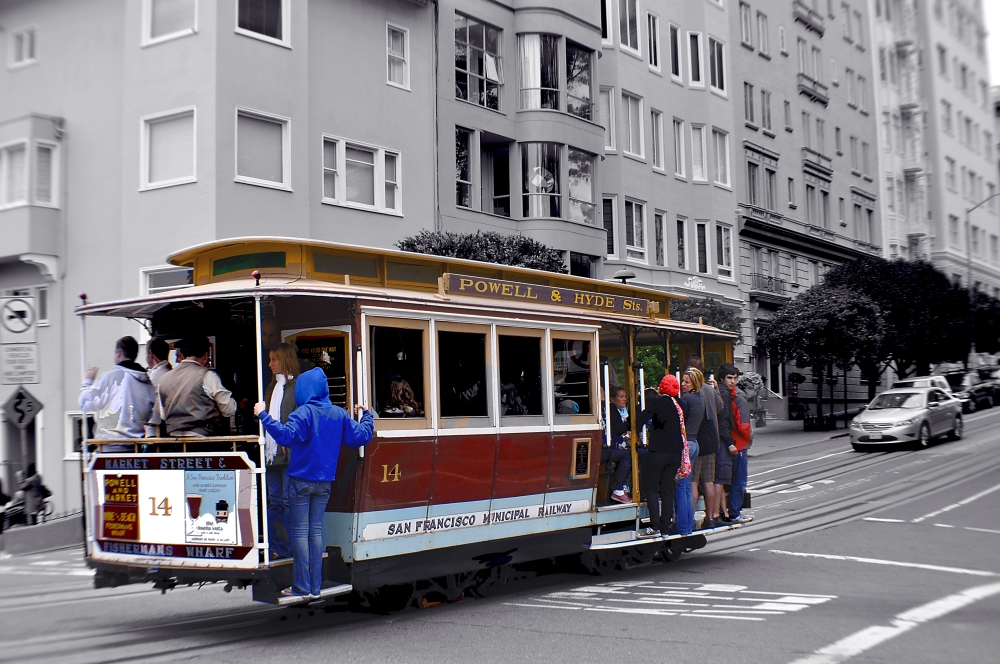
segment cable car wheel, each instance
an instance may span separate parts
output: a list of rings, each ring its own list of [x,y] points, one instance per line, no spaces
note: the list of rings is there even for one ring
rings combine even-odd
[[[677,541],[671,541],[663,544],[659,550],[660,557],[666,562],[673,562],[680,558],[684,550]]]

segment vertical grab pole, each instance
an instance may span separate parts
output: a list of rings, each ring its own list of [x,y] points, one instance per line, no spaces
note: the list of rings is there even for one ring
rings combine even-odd
[[[640,407],[639,412],[644,411],[646,407],[644,373],[644,367],[642,363],[639,363],[639,369],[638,367],[640,390],[639,399]],[[644,445],[647,443],[647,428],[644,423],[638,423],[641,428],[641,438]]]
[[[611,447],[610,412],[610,396],[609,392],[610,386],[609,382],[610,376],[608,360],[602,361],[603,369],[604,393],[603,413],[604,435],[605,440],[603,444],[607,447]]]
[[[88,417],[86,412],[81,412],[81,449],[80,456],[81,499],[84,533],[84,550],[85,558],[89,558],[91,545],[91,536],[88,525],[88,509],[86,479],[86,470],[89,463],[87,442],[88,438]],[[86,334],[85,315],[80,315],[80,323],[81,339],[80,346],[81,368],[81,385],[86,373]],[[79,295],[81,306],[86,305],[86,294],[81,292]]]
[[[266,462],[264,430],[262,422],[258,419],[258,446],[259,452],[258,493],[260,497],[261,531],[258,537],[258,541],[263,541],[264,559],[264,566],[268,567],[270,563],[270,557],[269,543],[267,539],[268,527],[266,477]],[[255,281],[254,299],[255,303],[255,322],[256,366],[258,397],[258,402],[264,402],[262,339],[261,296],[259,291],[261,274],[258,270],[254,270],[251,275]]]
[[[356,359],[357,389],[358,403],[365,403],[364,399],[366,392],[363,377],[363,362],[362,347],[359,343],[356,348]],[[364,445],[358,448],[359,454],[359,458],[364,458]],[[353,403],[348,405],[353,411]],[[360,413],[356,417],[360,418]]]
[[[629,383],[628,390],[629,401],[632,406],[631,440],[630,449],[632,461],[632,476],[631,481],[632,491],[631,495],[634,503],[638,504],[640,500],[639,473],[637,448],[638,434],[638,412],[635,407],[639,403],[635,393],[636,377],[634,368],[636,363],[635,334],[636,330],[635,326],[629,326],[628,345],[628,362],[626,369]]]

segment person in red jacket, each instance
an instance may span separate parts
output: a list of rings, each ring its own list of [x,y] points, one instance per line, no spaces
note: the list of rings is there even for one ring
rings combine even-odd
[[[724,364],[719,371],[722,382],[720,389],[723,405],[719,415],[721,438],[733,460],[732,478],[727,503],[729,517],[720,517],[722,521],[729,523],[745,523],[751,521],[752,517],[741,514],[743,499],[747,481],[747,451],[752,439],[749,404],[743,395],[738,393],[736,385],[740,372],[733,364]]]

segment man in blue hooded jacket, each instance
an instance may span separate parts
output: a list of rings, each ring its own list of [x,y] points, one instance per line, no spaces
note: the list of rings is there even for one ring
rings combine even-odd
[[[280,591],[282,596],[300,596],[304,598],[319,598],[322,584],[322,520],[335,478],[341,446],[359,448],[371,441],[374,429],[372,414],[363,405],[355,405],[354,413],[363,412],[360,422],[354,421],[346,410],[330,403],[327,377],[319,367],[300,374],[295,385],[296,407],[284,425],[270,417],[263,402],[256,403],[254,410],[262,424],[278,445],[291,448],[291,460],[287,471],[293,563],[293,586]]]

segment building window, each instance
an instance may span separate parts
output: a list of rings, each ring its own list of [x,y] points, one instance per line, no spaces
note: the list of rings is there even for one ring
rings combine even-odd
[[[472,132],[456,127],[456,146],[455,150],[456,160],[456,205],[460,207],[471,208],[473,204],[472,199],[472,167],[471,162]]]
[[[845,220],[845,201],[843,197],[840,196],[838,206],[838,220],[842,225],[846,225]]]
[[[660,49],[659,18],[655,14],[649,13],[647,16],[648,42],[648,64],[651,69],[657,72],[661,70],[660,61]]]
[[[759,176],[759,165],[753,162],[747,162],[747,189],[748,203],[752,206],[759,206],[759,191],[760,187]]]
[[[597,272],[598,257],[570,251],[570,275],[590,278],[599,278]],[[539,339],[527,343],[526,337],[514,336],[500,336],[501,353],[503,353],[504,341],[515,341],[519,344],[530,343],[533,347],[534,363],[536,368],[540,368],[539,361],[540,356]],[[542,415],[540,401],[539,400],[535,414]],[[520,371],[515,370],[510,376],[520,378]],[[515,357],[525,358],[525,353],[515,353]],[[540,383],[540,376],[536,376],[538,386]],[[502,379],[502,383],[510,382]]]
[[[862,172],[865,176],[869,176],[869,153],[870,151],[868,142],[862,142]]]
[[[761,54],[766,55],[770,54],[769,53],[768,26],[766,14],[757,11],[757,18],[758,40],[758,47]]]
[[[790,102],[786,100],[783,102],[784,112],[784,122],[786,131],[792,132],[791,119],[791,109]]]
[[[708,265],[707,223],[699,222],[696,225],[697,262],[697,271],[704,274],[709,272]]]
[[[671,77],[679,81],[681,80],[681,59],[680,32],[678,26],[671,24],[669,27],[669,37]]]
[[[820,190],[821,202],[820,210],[821,216],[821,221],[824,228],[830,228],[830,211],[829,192]]]
[[[854,73],[851,68],[846,68],[846,75],[848,86],[848,105],[852,106],[856,106],[855,84]]]
[[[35,141],[35,157],[34,170],[35,175],[34,186],[34,204],[47,207],[58,207],[57,193],[58,189],[58,173],[57,148],[55,144],[46,143]]]
[[[615,95],[613,88],[601,88],[599,93],[600,113],[600,119],[604,127],[604,145],[607,150],[616,150],[615,116],[615,110],[613,102]]]
[[[854,221],[857,237],[860,241],[867,242],[868,239],[865,235],[862,220],[862,209],[860,205],[854,203]]]
[[[808,51],[806,41],[800,37],[797,40],[798,69],[798,73],[802,74],[809,75]]]
[[[857,37],[856,41],[858,46],[863,50],[865,45],[864,26],[861,12],[857,10],[854,10],[854,18],[857,25]]]
[[[831,83],[838,86],[838,73],[837,62],[835,58],[831,58],[830,63]]]
[[[197,0],[143,0],[143,24],[142,45],[149,45],[192,34],[197,33]]]
[[[787,178],[787,191],[788,205],[791,207],[795,207],[796,204],[795,199],[795,193],[794,178]]]
[[[943,46],[939,44],[937,47],[938,59],[938,67],[939,75],[946,79],[948,78],[947,53],[947,49]]]
[[[540,109],[559,109],[559,74],[558,63],[559,37],[553,35],[533,34],[524,34],[519,36],[521,77],[520,106],[521,110]]]
[[[867,104],[867,95],[866,78],[863,76],[858,76],[857,81],[859,109],[863,112],[867,112],[868,109]]]
[[[639,157],[643,157],[642,99],[627,93],[622,94],[622,116],[624,140],[623,151],[628,154]]]
[[[567,40],[566,44],[567,112],[587,120],[593,120],[592,79],[592,52]]]
[[[676,221],[677,259],[677,267],[682,270],[687,269],[686,262],[686,218],[678,217]]]
[[[654,219],[655,249],[655,260],[657,266],[666,266],[665,255],[665,238],[666,234],[665,223],[665,215],[660,212],[654,212]]]
[[[401,214],[400,156],[398,152],[378,147],[356,143],[344,138],[323,136],[323,169],[324,185],[323,202],[366,209],[379,212]]]
[[[859,166],[858,139],[854,136],[850,136],[849,140],[850,150],[850,158],[852,171],[859,172]]]
[[[481,152],[480,161],[482,197],[481,206],[483,212],[505,217],[511,217],[510,155],[510,141],[487,141],[486,136],[480,134],[480,141]]]
[[[752,37],[752,14],[750,6],[744,2],[740,2],[741,30],[741,42],[745,45],[752,47],[753,46]]]
[[[568,147],[568,157],[569,219],[596,226],[596,212],[594,188],[594,173],[595,155],[575,148]]]
[[[707,174],[705,161],[706,143],[705,129],[704,125],[693,125],[691,129],[692,137],[692,176],[693,180],[702,181],[707,181]]]
[[[893,177],[886,177],[886,188],[887,194],[886,198],[887,208],[892,213],[895,209],[894,201],[895,193],[894,185],[895,181]]]
[[[684,136],[684,121],[676,118],[673,118],[673,147],[675,167],[675,175],[681,177],[685,177],[686,173],[685,166]]]
[[[783,26],[779,26],[779,47],[780,51],[783,55],[787,55],[787,45],[786,41],[785,30]]]
[[[772,211],[776,209],[777,202],[776,181],[776,171],[769,169],[765,169],[764,206],[767,209]]]
[[[29,65],[36,62],[36,51],[37,47],[36,40],[36,30],[33,26],[9,32],[10,47],[9,62],[11,67],[19,67]]]
[[[560,177],[560,145],[549,142],[520,143],[522,182],[522,217],[527,218],[561,217],[560,200],[561,196]]]
[[[716,225],[716,246],[717,274],[721,277],[731,279],[733,276],[733,252],[732,231],[732,227]]]
[[[237,32],[249,36],[266,40],[280,45],[289,46],[288,24],[290,4],[287,0],[237,0],[238,7],[237,16]]]
[[[501,53],[502,31],[493,26],[460,14],[456,14],[455,23],[455,38],[456,98],[493,110],[500,111],[504,79]]]
[[[724,44],[714,38],[710,37],[708,41],[710,58],[710,80],[711,88],[716,91],[724,94],[726,90],[725,73],[725,53]]]
[[[693,32],[688,32],[689,78],[690,84],[694,87],[704,87],[704,81],[702,75],[702,62],[701,33]]]
[[[142,148],[141,189],[150,189],[192,182],[196,182],[196,133],[195,108],[189,108],[148,116],[142,118]],[[281,125],[276,125],[278,133],[282,131]],[[277,148],[280,155],[280,143]]]
[[[768,131],[772,131],[771,104],[771,93],[762,89],[760,92],[761,108],[761,116],[760,118],[762,127]]]
[[[175,290],[193,287],[193,269],[188,267],[182,267],[164,266],[166,267],[142,268],[141,273],[141,287],[142,295],[150,295]]]
[[[36,319],[36,325],[40,327],[49,325],[48,296],[48,287],[44,286],[40,286],[35,289]]]
[[[817,225],[818,219],[818,212],[816,194],[816,190],[814,186],[806,184],[805,188],[806,198],[806,221],[811,224]]]
[[[617,237],[616,216],[616,199],[613,197],[602,198],[602,218],[603,226],[606,232],[607,257],[612,259],[617,257],[616,241]]]
[[[816,81],[822,83],[823,79],[822,72],[822,64],[823,60],[821,50],[814,45],[811,50],[812,52],[812,78]]]
[[[387,84],[409,90],[409,43],[408,30],[387,24]]]
[[[946,186],[952,191],[956,191],[956,164],[955,160],[949,157],[946,157]]]
[[[841,127],[835,127],[835,150],[838,155],[842,154]]]
[[[0,148],[0,208],[27,204],[27,183],[28,179],[27,168],[27,142],[19,142]]]
[[[822,154],[825,154],[825,121],[821,118],[816,118],[816,150]]]
[[[638,19],[637,0],[619,0],[619,24],[620,28],[619,39],[620,44],[623,49],[630,50],[638,54],[640,49],[639,40],[639,28]]]
[[[755,110],[754,87],[751,83],[744,81],[744,99],[745,121],[755,125]]]
[[[729,167],[729,134],[719,129],[713,128],[713,141],[715,157],[715,183],[726,186],[730,186]]]
[[[663,152],[662,117],[662,113],[653,109],[651,113],[652,148],[653,152],[652,156],[653,168],[661,170],[664,168]]]
[[[602,44],[607,45],[613,45],[613,39],[611,26],[613,25],[613,11],[612,9],[614,0],[601,0],[601,26]]]
[[[236,181],[244,183],[277,188],[290,189],[290,143],[289,138],[290,122],[288,118],[263,114],[237,108]]]
[[[955,247],[959,246],[959,218],[955,215],[949,215],[949,237],[951,245]]]
[[[811,134],[810,127],[811,117],[809,113],[805,111],[801,111],[801,120],[803,136],[803,146],[808,149],[811,149]]]
[[[644,219],[644,204],[635,201],[625,200],[625,209],[626,247],[627,258],[642,261],[646,261],[645,246]]]

